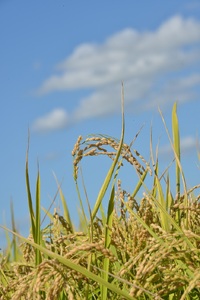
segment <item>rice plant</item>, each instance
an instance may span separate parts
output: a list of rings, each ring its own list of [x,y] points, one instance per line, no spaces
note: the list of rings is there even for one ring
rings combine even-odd
[[[58,189],[63,207],[63,216],[56,212],[52,213],[47,209],[46,214],[49,219],[49,225],[43,228],[40,218],[40,178],[39,170],[36,182],[36,197],[34,202],[30,190],[28,159],[28,150],[26,161],[26,179],[31,228],[29,238],[23,237],[15,229],[15,225],[11,230],[2,226],[6,231],[13,233],[13,240],[8,243],[7,252],[0,257],[0,300],[35,299],[95,299],[174,299],[200,299],[200,209],[199,196],[194,196],[194,190],[198,190],[200,186],[196,186],[188,190],[181,164],[181,154],[176,102],[172,110],[172,139],[161,112],[161,116],[174,153],[174,162],[176,171],[176,192],[172,192],[170,179],[167,173],[159,176],[159,160],[157,155],[154,159],[152,145],[150,149],[152,161],[150,165],[140,153],[124,142],[124,135],[123,88],[122,91],[122,130],[120,140],[106,135],[95,135],[85,138],[79,136],[72,152],[74,171],[74,179],[80,204],[81,213],[80,217],[81,229],[77,230],[74,225],[64,195],[58,183]],[[91,156],[108,156],[111,160],[111,165],[99,192],[93,208],[88,201],[88,209],[84,207],[80,191],[79,170],[80,163],[84,158]],[[120,179],[120,170],[126,163],[131,164],[137,174],[138,180],[129,192],[123,189],[123,183]],[[145,180],[150,175],[153,183],[151,189],[147,188]],[[106,208],[102,203],[106,193],[109,193],[109,200]],[[136,200],[141,190],[143,196],[140,200]]]

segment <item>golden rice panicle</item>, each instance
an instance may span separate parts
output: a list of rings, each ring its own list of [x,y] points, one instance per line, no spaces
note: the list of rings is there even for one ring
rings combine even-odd
[[[72,151],[72,155],[74,158],[74,163],[73,161],[74,168],[74,172],[73,176],[75,181],[77,180],[78,174],[78,164],[82,157],[82,150],[80,150],[80,145],[82,138],[82,136],[80,135],[77,140],[77,141],[74,146],[74,149]]]
[[[35,251],[33,247],[34,246],[32,246],[29,244],[25,242],[26,243],[22,243],[21,245],[23,256],[25,260],[27,263],[32,262],[34,261],[35,257]],[[28,240],[33,241],[33,237],[31,233],[28,238]]]
[[[146,168],[148,171],[150,175],[152,175],[152,171],[150,167],[150,165],[138,151],[134,149],[133,151],[135,152],[135,153],[142,161],[146,166]]]
[[[82,136],[80,135],[77,140],[72,151],[72,156],[75,156],[79,150],[80,148],[80,143],[82,139]]]
[[[89,156],[106,155],[112,159],[113,161],[119,146],[119,140],[106,136],[91,136],[93,137],[86,138],[84,142],[81,144],[86,144],[85,149],[84,147],[81,151],[80,146],[79,138],[72,152],[72,155],[75,156],[74,163],[74,176],[77,180],[78,164],[82,158],[83,157]],[[131,151],[131,147],[124,143],[122,147],[122,149],[121,156],[128,162],[133,165],[139,174],[142,175],[145,170],[145,169],[133,155]],[[151,169],[149,165],[144,158],[138,151],[134,150],[135,154],[142,160],[146,167],[151,176],[152,172]],[[108,147],[112,148],[116,151],[109,151]]]

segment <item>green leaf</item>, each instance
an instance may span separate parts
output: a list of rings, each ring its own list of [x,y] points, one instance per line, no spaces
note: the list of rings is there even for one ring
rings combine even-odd
[[[26,176],[26,185],[28,200],[29,211],[31,224],[31,231],[33,235],[34,238],[35,236],[35,216],[33,208],[31,192],[30,187],[29,175],[28,164],[28,159],[29,143],[29,139],[28,142],[28,147],[26,155],[26,172],[25,170]]]
[[[168,213],[166,209],[166,205],[162,189],[160,182],[157,176],[156,177],[156,184],[158,192],[158,202],[159,202],[162,209],[158,208],[159,209],[160,217],[161,227],[167,232],[171,231],[170,230],[170,227],[168,217]]]
[[[123,144],[125,127],[124,116],[124,94],[123,83],[122,86],[122,127],[121,136],[117,153],[116,154],[115,158],[107,174],[99,193],[97,197],[97,199],[94,208],[92,212],[92,219],[93,221],[97,213],[102,202],[104,196],[111,181],[114,171],[119,159],[121,152]]]
[[[177,111],[177,104],[175,101],[172,111],[172,125],[173,139],[174,149],[176,156],[176,191],[178,196],[180,193],[180,170],[179,166],[180,162],[180,141],[179,126],[178,119],[176,111]]]
[[[107,219],[107,220],[105,228],[105,248],[109,248],[110,246],[112,230],[113,217],[114,209],[114,205],[115,191],[114,184],[112,188],[112,189],[108,206]],[[102,276],[104,280],[108,282],[109,263],[110,262],[109,258],[105,257],[103,260],[103,269]],[[102,300],[106,300],[107,298],[107,288],[104,284],[102,287]]]
[[[40,178],[39,169],[38,172],[36,186],[36,228],[34,240],[39,246],[41,243],[41,237],[40,220]],[[41,263],[42,259],[40,251],[37,248],[36,250],[36,257],[35,255],[36,261],[36,265],[39,265]]]

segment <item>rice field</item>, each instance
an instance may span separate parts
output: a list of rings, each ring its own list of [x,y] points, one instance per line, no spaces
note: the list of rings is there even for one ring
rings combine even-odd
[[[72,152],[74,171],[74,179],[80,204],[80,221],[81,227],[78,231],[74,226],[62,189],[58,188],[62,205],[63,216],[56,211],[52,213],[47,209],[45,212],[50,224],[43,228],[41,224],[40,183],[40,173],[36,179],[36,195],[33,199],[30,187],[28,161],[28,150],[26,160],[26,182],[31,226],[28,238],[20,235],[15,229],[14,212],[12,212],[12,229],[4,228],[8,241],[7,249],[0,257],[0,300],[36,299],[60,300],[99,299],[103,300],[110,299],[168,299],[172,300],[195,299],[200,299],[200,205],[198,191],[200,185],[188,190],[181,164],[181,154],[176,102],[172,110],[172,134],[169,133],[161,112],[160,113],[173,150],[176,173],[176,192],[172,194],[170,178],[167,171],[163,174],[159,174],[159,159],[153,152],[152,145],[150,145],[151,161],[147,162],[143,156],[124,142],[124,135],[123,88],[122,90],[122,125],[121,138],[117,139],[103,135],[95,135],[84,139],[79,136]],[[79,169],[82,160],[89,156],[106,156],[110,158],[111,164],[97,197],[93,208],[89,202],[87,209],[83,205],[80,192]],[[131,165],[138,176],[138,180],[129,192],[123,189],[123,184],[120,180],[120,171],[125,162]],[[149,175],[153,177],[153,183],[151,189],[147,188],[145,181]],[[106,193],[110,193],[107,207],[103,207],[102,202]],[[137,195],[142,191],[143,196],[137,201]],[[8,232],[12,233],[12,241],[8,236]]]

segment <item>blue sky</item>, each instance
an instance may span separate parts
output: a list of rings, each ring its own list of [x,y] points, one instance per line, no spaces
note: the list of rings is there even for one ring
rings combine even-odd
[[[28,137],[28,127],[30,131],[30,141],[29,164],[32,192],[34,197],[38,160],[41,177],[41,186],[42,206],[48,208],[57,190],[54,173],[59,181],[63,180],[62,187],[75,224],[78,220],[76,209],[78,202],[72,177],[73,173],[71,151],[78,136],[94,133],[106,134],[119,138],[121,129],[120,102],[121,80],[125,84],[126,143],[130,143],[140,128],[145,125],[133,146],[149,161],[149,150],[150,128],[152,123],[154,147],[160,142],[160,153],[161,173],[170,162],[169,143],[158,110],[160,106],[170,131],[171,127],[171,111],[174,101],[178,101],[178,112],[180,123],[182,150],[182,162],[189,188],[199,183],[199,171],[196,144],[199,132],[200,90],[200,1],[132,1],[50,1],[0,0],[0,80],[1,84],[0,95],[1,110],[0,127],[1,150],[0,161],[1,172],[0,189],[0,222],[10,224],[10,199],[13,201],[17,225],[21,232],[27,232],[28,222],[28,211],[25,182],[25,159]],[[110,163],[109,159],[87,158],[83,164],[83,172],[90,202],[92,206]],[[131,192],[134,186],[134,170],[124,169],[122,175],[124,186]],[[53,206],[59,208],[59,197]],[[3,240],[3,233],[0,229],[0,239]]]

